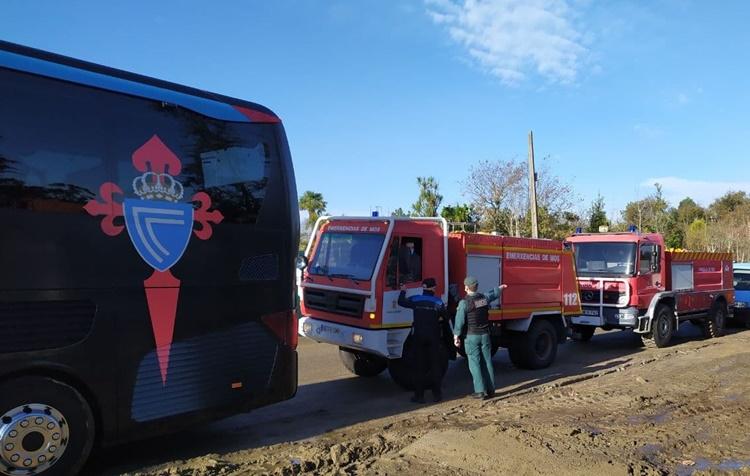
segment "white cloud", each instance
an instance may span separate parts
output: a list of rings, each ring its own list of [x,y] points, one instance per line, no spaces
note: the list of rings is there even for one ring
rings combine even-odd
[[[583,35],[576,25],[576,14],[566,0],[425,0],[429,15],[435,23],[446,28],[452,39],[463,46],[472,60],[487,72],[499,78],[506,84],[515,85],[526,79],[530,73],[535,73],[553,82],[574,83],[588,54],[588,49],[584,46]]]
[[[690,100],[686,93],[679,93],[677,97],[677,102],[680,104],[687,104]]]
[[[652,190],[655,183],[661,184],[664,196],[672,206],[677,206],[682,199],[689,197],[704,206],[709,205],[712,201],[730,191],[745,191],[750,192],[750,181],[710,181],[686,179],[672,176],[651,178],[641,183],[641,186],[646,187]]]

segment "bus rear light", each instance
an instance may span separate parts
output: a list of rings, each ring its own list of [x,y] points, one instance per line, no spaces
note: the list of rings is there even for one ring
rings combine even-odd
[[[261,317],[261,321],[280,339],[283,344],[295,349],[298,344],[298,335],[297,320],[293,310],[288,310],[277,313],[266,315]]]
[[[231,388],[234,389],[241,389],[243,386],[242,382],[234,382],[231,384]]]

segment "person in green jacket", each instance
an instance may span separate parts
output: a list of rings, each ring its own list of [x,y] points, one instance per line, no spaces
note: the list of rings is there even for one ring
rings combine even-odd
[[[491,358],[491,342],[489,326],[489,303],[500,298],[503,289],[507,288],[506,283],[484,294],[478,292],[478,282],[475,277],[469,276],[464,281],[466,296],[458,305],[455,319],[454,332],[454,342],[456,347],[460,347],[463,331],[466,326],[466,336],[464,340],[464,345],[473,382],[474,392],[473,397],[484,400],[494,397],[495,390],[493,365]]]

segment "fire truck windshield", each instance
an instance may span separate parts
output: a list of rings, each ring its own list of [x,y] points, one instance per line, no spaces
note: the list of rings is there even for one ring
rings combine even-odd
[[[576,264],[579,275],[614,276],[630,276],[634,274],[635,270],[635,263],[636,243],[605,243],[589,242],[587,243],[574,243],[574,250],[576,257]]]
[[[384,239],[384,234],[346,233],[326,233],[322,235],[309,268],[309,273],[313,275],[348,278],[354,280],[371,280],[375,266],[381,250]]]

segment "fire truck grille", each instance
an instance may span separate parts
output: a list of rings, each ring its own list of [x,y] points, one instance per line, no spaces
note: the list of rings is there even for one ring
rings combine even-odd
[[[582,303],[587,304],[599,304],[600,300],[600,290],[586,290],[581,292],[581,299]],[[604,291],[603,300],[603,304],[618,304],[620,297],[625,295],[617,291]]]
[[[313,289],[305,289],[303,296],[305,306],[311,309],[360,318],[363,314],[365,296],[348,294],[339,292]]]
[[[603,300],[605,304],[618,304],[618,301],[621,295],[618,291],[605,291],[604,293]]]

